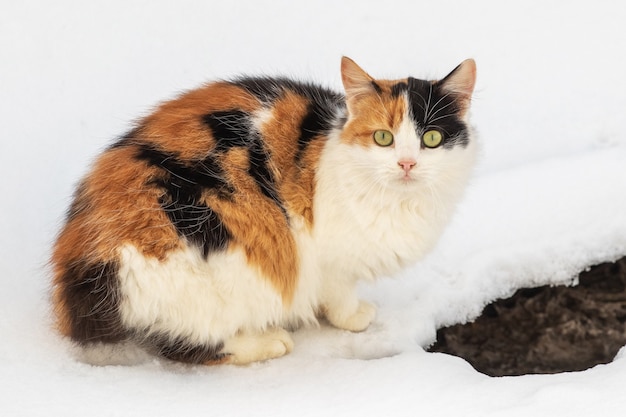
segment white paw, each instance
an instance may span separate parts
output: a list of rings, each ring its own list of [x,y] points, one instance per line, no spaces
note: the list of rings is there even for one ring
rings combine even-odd
[[[292,351],[294,344],[292,339],[288,332],[281,328],[277,328],[258,335],[246,334],[239,334],[228,340],[224,344],[223,353],[229,355],[228,363],[239,365],[245,365],[254,362],[267,360],[280,357]]]
[[[356,332],[360,332],[366,329],[376,316],[376,308],[373,304],[360,300],[356,311],[352,314],[345,316],[341,316],[328,311],[327,317],[334,326],[346,330]]]

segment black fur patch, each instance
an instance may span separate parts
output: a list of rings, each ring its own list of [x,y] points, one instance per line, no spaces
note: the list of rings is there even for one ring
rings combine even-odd
[[[164,171],[163,177],[153,180],[152,184],[163,189],[165,192],[159,202],[180,236],[184,237],[192,244],[200,248],[205,256],[212,252],[225,249],[231,239],[231,234],[221,220],[217,213],[201,201],[203,191],[207,189],[214,190],[223,198],[229,198],[235,190],[224,178],[223,171],[214,158],[209,156],[203,160],[197,161],[191,166],[177,158],[177,156],[163,151],[149,145],[141,145],[136,156],[137,159],[146,161],[148,164],[159,167]]]
[[[429,129],[439,129],[443,134],[443,148],[451,148],[458,144],[466,146],[469,140],[467,125],[458,117],[459,108],[455,96],[445,91],[440,85],[413,78],[408,78],[408,90],[409,104],[411,108],[411,114],[417,126],[425,131]]]
[[[396,98],[408,90],[408,84],[404,82],[400,82],[396,84],[395,84],[391,87],[391,91],[392,97]]]
[[[215,151],[218,155],[234,147],[243,147],[248,149],[249,163],[248,173],[255,181],[264,195],[274,201],[280,208],[285,216],[288,216],[279,195],[273,174],[269,167],[270,157],[263,144],[260,134],[252,127],[249,115],[245,112],[237,110],[211,113],[203,116],[203,121],[211,130],[216,143]]]
[[[302,120],[300,128],[300,135],[298,139],[298,149],[295,159],[297,164],[299,164],[310,142],[315,138],[328,133],[333,127],[333,119],[331,114],[329,114],[328,108],[324,106],[319,102],[314,101],[310,102],[305,116]]]
[[[149,144],[140,144],[136,156],[137,159],[145,161],[150,165],[159,167],[169,174],[171,178],[171,186],[176,188],[183,189],[186,194],[192,193],[198,198],[203,188],[213,189],[228,194],[233,192],[232,187],[225,178],[223,170],[214,157],[209,156],[202,160],[186,162],[180,159],[176,154],[164,151],[156,147]]]
[[[160,185],[168,191],[160,200],[161,205],[180,236],[184,236],[189,242],[202,249],[202,253],[206,257],[212,252],[224,250],[227,246],[232,237],[229,231],[220,218],[212,209],[203,203],[200,203],[195,195],[195,190],[189,193],[175,187],[171,187],[171,183],[164,182]]]
[[[63,288],[63,298],[66,302],[71,315],[71,324],[70,337],[75,341],[81,343],[97,342],[112,343],[123,340],[128,337],[119,317],[119,305],[120,295],[117,275],[119,267],[114,263],[96,263],[92,264],[82,261],[69,265],[62,280],[66,284]]]
[[[232,84],[243,88],[252,94],[263,103],[270,104],[280,97],[287,91],[291,91],[298,95],[305,97],[311,101],[316,101],[323,105],[332,107],[343,106],[344,99],[342,95],[331,90],[311,83],[297,81],[284,77],[241,77],[231,81]]]
[[[158,335],[156,336],[150,336],[144,343],[148,345],[148,349],[155,349],[157,354],[171,360],[192,364],[203,364],[222,360],[226,356],[220,352],[223,348],[223,342],[216,345],[202,345],[192,344],[182,339],[172,339],[165,335]]]
[[[283,78],[261,77],[241,77],[232,81],[231,83],[242,88],[243,88],[253,95],[260,101],[267,104],[271,104],[284,93],[285,87],[286,84],[290,83],[290,80]]]
[[[248,170],[249,174],[255,181],[264,195],[274,201],[282,211],[286,218],[288,215],[276,187],[275,178],[269,167],[269,155],[264,149],[259,138],[259,142],[249,148],[249,154],[250,166]]]
[[[255,139],[252,134],[251,129],[250,117],[248,113],[238,110],[231,111],[223,111],[211,113],[203,116],[202,120],[211,130],[214,138],[217,142],[215,151],[220,152],[224,152],[233,147],[248,147]]]

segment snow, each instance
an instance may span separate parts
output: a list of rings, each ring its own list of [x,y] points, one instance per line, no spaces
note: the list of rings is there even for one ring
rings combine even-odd
[[[626,5],[608,1],[424,2],[367,0],[300,2],[282,0],[225,2],[179,1],[8,1],[0,4],[0,159],[2,203],[0,277],[0,416],[108,415],[326,415],[510,415],[623,415],[625,410],[626,356],[623,349],[614,362],[577,373],[490,378],[477,372],[460,358],[424,352],[439,326],[473,319],[486,303],[524,286],[569,283],[582,268],[626,255],[626,134],[622,129],[626,108],[626,77],[622,76],[626,55]],[[156,103],[206,80],[244,73],[286,74],[318,81],[339,89],[339,57],[345,53],[377,77],[441,77],[468,56],[477,59],[479,78],[472,114],[481,138],[482,156],[467,195],[437,248],[425,259],[401,275],[359,288],[363,296],[379,306],[378,318],[365,333],[354,334],[326,327],[296,331],[294,352],[283,358],[246,367],[190,367],[151,360],[133,367],[93,367],[75,360],[70,344],[51,331],[46,260],[74,186],[96,153]]]

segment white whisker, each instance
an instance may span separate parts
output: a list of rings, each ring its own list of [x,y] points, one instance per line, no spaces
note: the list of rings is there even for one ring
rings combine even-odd
[[[437,107],[438,104],[443,100],[451,94],[448,93],[445,95],[440,99],[438,101],[433,108],[433,110],[429,116],[429,120],[427,121],[431,122],[434,121],[430,118],[433,118],[440,112],[455,103],[453,102],[455,101],[450,101],[450,102],[438,108]],[[447,117],[447,115],[443,116],[441,117]],[[439,119],[435,119],[433,120],[437,120]]]
[[[432,96],[432,84],[429,84],[429,94],[428,101],[426,107],[423,123],[426,124],[429,115],[430,109],[430,104]]]

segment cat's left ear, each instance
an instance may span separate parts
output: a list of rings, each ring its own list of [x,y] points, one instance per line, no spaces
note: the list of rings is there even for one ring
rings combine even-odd
[[[346,100],[349,112],[353,114],[354,108],[353,103],[356,98],[362,95],[374,92],[374,78],[372,77],[355,63],[352,59],[344,56],[341,61],[341,74],[342,80],[346,94]]]
[[[441,80],[436,83],[456,96],[463,108],[463,114],[469,107],[469,103],[475,86],[476,76],[476,65],[474,59],[467,59],[459,65],[449,74]]]

